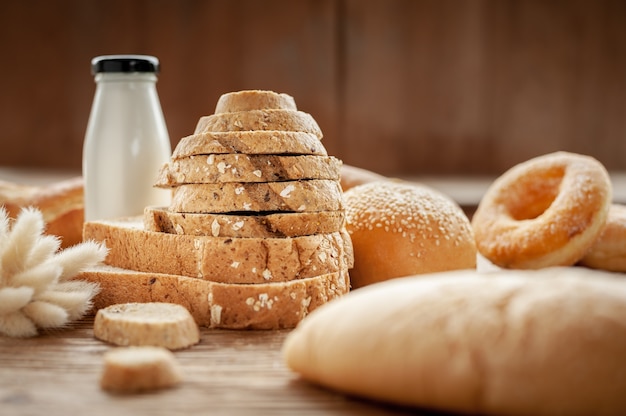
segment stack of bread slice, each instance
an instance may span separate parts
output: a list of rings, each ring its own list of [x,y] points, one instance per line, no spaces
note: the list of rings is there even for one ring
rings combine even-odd
[[[353,264],[352,244],[344,226],[344,211],[340,177],[341,160],[328,155],[321,142],[321,130],[311,115],[298,110],[291,96],[270,91],[241,91],[220,96],[214,114],[200,118],[193,134],[182,139],[176,147],[169,162],[159,171],[156,186],[173,190],[169,207],[146,207],[143,217],[86,222],[83,238],[105,242],[110,251],[104,267],[86,271],[81,278],[102,283],[102,292],[96,299],[96,309],[115,303],[150,301],[172,302],[186,305],[200,326],[237,329],[242,328],[272,329],[292,328],[313,309],[347,292],[350,286],[348,270]]]

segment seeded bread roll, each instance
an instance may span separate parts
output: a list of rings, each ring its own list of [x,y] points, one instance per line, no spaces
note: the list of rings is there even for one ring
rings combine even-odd
[[[314,179],[331,180],[338,180],[340,175],[341,163],[338,159],[333,157],[308,155],[304,156],[254,155],[241,154],[213,154],[209,155],[197,155],[173,160],[163,166],[160,170],[155,186],[163,188],[171,188],[183,184],[239,182],[267,182]]]
[[[477,252],[469,220],[458,205],[446,196],[428,187],[407,182],[378,181],[364,184],[350,189],[344,193],[344,201],[346,212],[346,226],[353,244],[355,264],[350,274],[353,289],[383,280],[409,275],[458,269],[470,269],[476,267]]]
[[[279,131],[302,132],[314,134],[320,141],[323,137],[322,132],[314,118],[310,114],[300,111],[274,109],[269,110],[257,110],[243,111],[232,113],[222,113],[205,116],[200,118],[195,129],[194,134],[209,132],[248,131]]]
[[[260,90],[243,90],[245,91],[232,92],[221,95],[216,105],[215,114],[222,113],[255,110],[272,109],[297,110],[294,98],[287,94],[270,91]]]
[[[299,212],[314,212],[328,210],[334,211],[343,209],[342,192],[338,181],[324,180],[269,182],[259,183],[233,183],[211,184],[213,183],[179,185],[173,189],[171,203],[169,207],[170,211],[188,213],[260,212],[282,211]]]
[[[275,131],[239,131],[235,132],[206,132],[183,137],[174,150],[172,156],[173,160],[195,155],[240,153],[247,154],[259,154],[312,155],[327,156],[327,152],[319,139],[315,134],[303,132]]]
[[[142,272],[102,265],[86,269],[79,274],[78,279],[99,284],[102,289],[94,299],[94,309],[98,310],[113,305],[132,302],[168,302],[180,305],[187,308],[199,326],[210,328],[235,329],[262,329],[266,330],[293,328],[310,312],[323,304],[348,292],[349,288],[349,280],[347,269],[332,273],[287,282],[255,284],[233,284],[219,283],[184,276]]]
[[[499,415],[618,415],[626,412],[626,359],[626,283],[623,276],[577,267],[520,271],[502,270],[482,275],[470,270],[449,272],[396,279],[357,290],[314,311],[286,339],[283,351],[287,365],[307,380],[350,394],[397,404],[464,414]]]
[[[120,346],[154,346],[167,348],[173,350],[186,348],[199,342],[199,330],[192,316],[186,308],[178,304],[155,302],[151,301],[143,303],[129,303],[114,304],[97,311],[94,321],[94,336],[99,339]]]
[[[255,213],[250,215],[175,213],[164,208],[154,207],[147,207],[144,211],[144,226],[147,231],[162,232],[173,234],[222,237],[251,238],[268,238],[293,237],[320,234],[326,234],[341,231],[344,226],[345,215],[343,210],[331,211],[263,214]]]
[[[85,223],[84,232],[85,239],[104,242],[109,250],[105,263],[112,266],[140,271],[189,276],[217,282],[251,284],[295,280],[340,271],[345,267],[352,267],[352,249],[350,240],[344,232],[285,238],[240,238],[182,235],[148,231],[144,229],[141,216],[124,219],[100,220]]]
[[[114,393],[132,393],[143,392],[172,387],[181,381],[182,375],[174,356],[169,350],[159,347],[144,346],[140,347],[121,347],[107,351],[104,356],[104,367],[100,382],[101,388]]]

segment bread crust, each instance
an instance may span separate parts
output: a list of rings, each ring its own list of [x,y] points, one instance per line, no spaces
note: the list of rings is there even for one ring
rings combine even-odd
[[[202,236],[249,238],[268,238],[293,237],[317,234],[325,234],[339,231],[344,227],[345,215],[344,210],[330,211],[290,213],[257,214],[253,215],[179,213],[170,211],[164,207],[147,207],[144,211],[144,228],[149,231]]]
[[[85,222],[84,238],[104,242],[109,250],[105,263],[109,265],[132,270],[189,276],[224,283],[260,283],[296,280],[339,271],[352,262],[350,241],[346,241],[342,232],[308,236],[279,238],[241,238],[181,235],[144,230],[142,217]]]
[[[283,283],[268,283],[253,285],[225,284],[183,276],[158,273],[148,273],[105,266],[97,266],[81,272],[77,278],[90,282],[99,283],[102,289],[94,299],[94,310],[121,303],[134,302],[169,302],[179,304],[188,309],[199,326],[210,328],[237,329],[261,329],[268,330],[293,328],[315,308],[348,292],[347,270]]]
[[[160,169],[155,186],[163,188],[171,188],[183,184],[207,183],[246,182],[270,182],[294,180],[320,179],[325,180],[338,180],[340,176],[341,161],[333,157],[308,155],[302,156],[255,155],[239,154],[212,154],[210,155],[197,155],[173,160],[167,163]]]
[[[266,110],[254,110],[226,113],[221,113],[200,117],[193,134],[209,132],[248,131],[279,131],[302,132],[314,134],[317,138],[321,140],[323,136],[322,132],[314,118],[310,114],[300,111],[276,109],[270,109]]]
[[[215,114],[221,113],[269,109],[297,110],[296,104],[294,98],[287,94],[264,90],[245,90],[241,91],[226,93],[219,97],[215,110]]]
[[[366,398],[454,413],[496,415],[621,415],[626,408],[626,363],[623,358],[626,350],[626,288],[622,276],[577,267],[544,269],[536,271],[504,270],[482,275],[472,271],[457,271],[391,280],[354,291],[316,310],[290,334],[284,344],[283,352],[287,365],[306,379],[321,385]]]
[[[251,183],[191,184],[179,185],[173,189],[171,202],[169,209],[174,212],[189,213],[268,212],[275,211],[305,212],[329,210],[333,211],[343,209],[342,192],[338,181],[324,180],[307,180],[305,181],[294,181]]]
[[[222,154],[239,153],[245,154],[290,155],[311,155],[328,156],[327,152],[318,137],[311,133],[301,132],[273,131],[232,131],[230,132],[208,132],[190,135],[182,138],[173,151],[172,159],[178,159],[194,155]]]
[[[0,181],[0,205],[4,206],[9,216],[14,219],[24,207],[34,207],[41,211],[46,227],[46,234],[58,236],[61,240],[61,247],[66,248],[82,241],[82,228],[84,220],[83,199],[83,182],[82,177],[76,177],[61,181],[44,186],[34,186],[18,184],[4,181]]]

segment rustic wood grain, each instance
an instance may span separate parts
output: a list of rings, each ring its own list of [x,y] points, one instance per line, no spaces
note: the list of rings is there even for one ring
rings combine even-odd
[[[626,2],[615,0],[466,0],[304,0],[295,2],[286,0],[180,0],[114,0],[103,2],[92,0],[9,0],[0,2],[0,53],[4,59],[0,79],[0,165],[80,169],[83,139],[95,86],[88,65],[93,56],[111,53],[148,53],[160,57],[163,69],[157,86],[173,146],[193,129],[199,117],[211,113],[221,93],[250,88],[269,89],[292,94],[301,110],[311,113],[322,127],[326,149],[346,162],[387,175],[497,175],[514,164],[557,149],[593,155],[612,171],[626,170]]]
[[[287,369],[281,359],[280,348],[288,331],[238,331],[202,330],[199,344],[188,349],[174,352],[183,373],[183,382],[173,389],[134,395],[113,395],[99,389],[99,379],[103,366],[103,353],[115,347],[93,338],[93,317],[88,317],[73,324],[66,330],[47,333],[28,339],[13,339],[0,336],[0,413],[4,415],[46,415],[51,416],[84,415],[100,416],[210,414],[350,414],[368,415],[401,414],[435,414],[380,404],[346,396],[309,384]]]

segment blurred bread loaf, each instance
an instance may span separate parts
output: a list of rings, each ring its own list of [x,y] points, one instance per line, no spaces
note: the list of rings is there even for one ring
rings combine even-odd
[[[287,338],[283,350],[287,365],[307,380],[342,392],[375,400],[457,414],[507,415],[617,415],[626,412],[626,360],[626,287],[623,276],[579,267],[522,271],[503,270],[482,274],[469,270],[394,279],[357,290],[312,312]]]
[[[83,203],[83,181],[80,176],[43,186],[26,185],[4,181],[0,181],[0,205],[4,206],[10,217],[15,218],[22,208],[30,206],[35,207],[41,211],[46,225],[46,233],[60,237],[63,249],[82,241],[82,230],[84,218]]]

